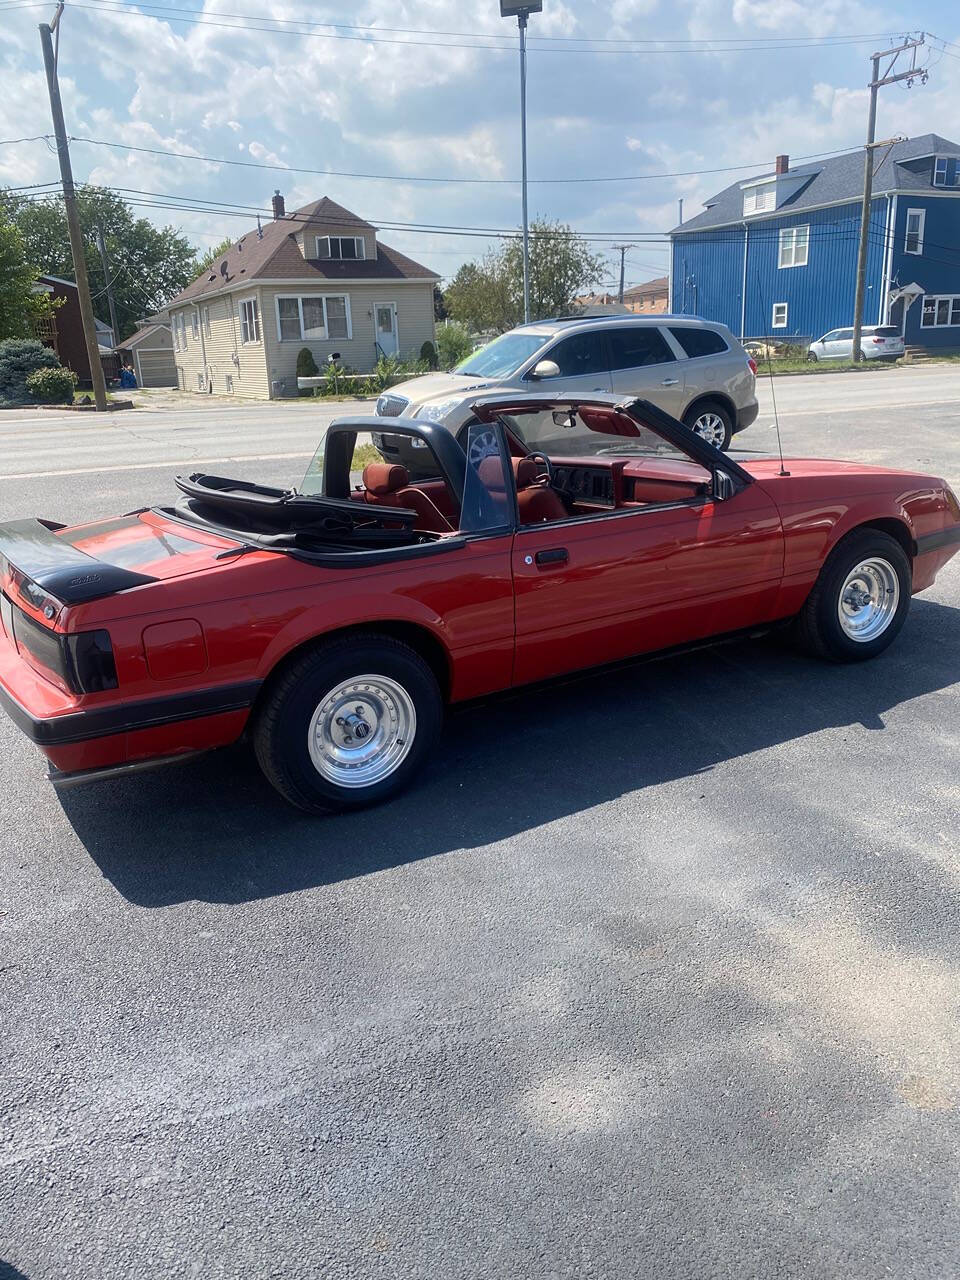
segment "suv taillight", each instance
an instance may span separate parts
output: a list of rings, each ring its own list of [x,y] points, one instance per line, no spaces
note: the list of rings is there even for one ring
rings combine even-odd
[[[875,337],[871,340],[875,344],[881,344],[886,340],[883,338]]]
[[[758,367],[757,363],[752,357],[748,357],[748,365],[753,375],[756,376]]]

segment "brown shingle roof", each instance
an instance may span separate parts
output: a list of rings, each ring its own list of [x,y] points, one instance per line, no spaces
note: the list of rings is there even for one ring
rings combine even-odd
[[[227,285],[269,279],[292,280],[318,283],[348,279],[422,279],[429,282],[440,278],[437,274],[398,251],[378,241],[376,260],[351,261],[304,259],[294,237],[313,221],[323,226],[343,226],[345,230],[374,231],[373,226],[324,196],[281,219],[263,223],[261,238],[255,229],[244,233],[213,268],[196,279],[167,304],[173,306],[218,293]]]
[[[635,299],[668,292],[668,277],[662,277],[648,281],[625,290],[624,299]]]

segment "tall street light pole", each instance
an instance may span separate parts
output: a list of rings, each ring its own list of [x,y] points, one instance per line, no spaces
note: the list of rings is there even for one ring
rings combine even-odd
[[[926,81],[928,73],[916,65],[917,51],[924,43],[925,36],[922,32],[918,39],[906,40],[898,47],[873,54],[869,106],[867,137],[865,147],[864,182],[859,240],[855,294],[852,357],[856,364],[863,360],[862,345],[862,326],[874,166],[875,135],[878,91],[880,87],[906,79],[909,88],[915,78]],[[894,67],[900,55],[912,50],[911,67],[895,74]],[[881,75],[881,61],[890,58],[883,75]]]
[[[522,251],[524,323],[528,323],[530,319],[529,261],[529,237],[528,214],[526,121],[526,30],[529,13],[542,12],[542,0],[528,0],[524,3],[512,3],[508,0],[500,0],[501,17],[516,17],[518,22],[520,45],[520,96],[521,116],[522,228],[523,242]]]

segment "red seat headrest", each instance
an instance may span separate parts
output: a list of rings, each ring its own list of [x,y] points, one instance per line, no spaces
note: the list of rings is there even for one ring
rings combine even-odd
[[[533,484],[539,473],[538,463],[527,457],[516,459],[515,477],[518,490]]]
[[[385,496],[407,486],[409,481],[407,469],[401,465],[380,462],[367,464],[363,469],[362,478],[363,485],[366,490],[376,496]]]

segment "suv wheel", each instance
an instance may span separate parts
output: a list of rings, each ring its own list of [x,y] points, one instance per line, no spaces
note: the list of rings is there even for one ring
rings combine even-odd
[[[688,411],[684,418],[684,424],[696,434],[720,450],[728,449],[732,436],[732,422],[728,411],[718,403],[708,402],[699,405]]]

